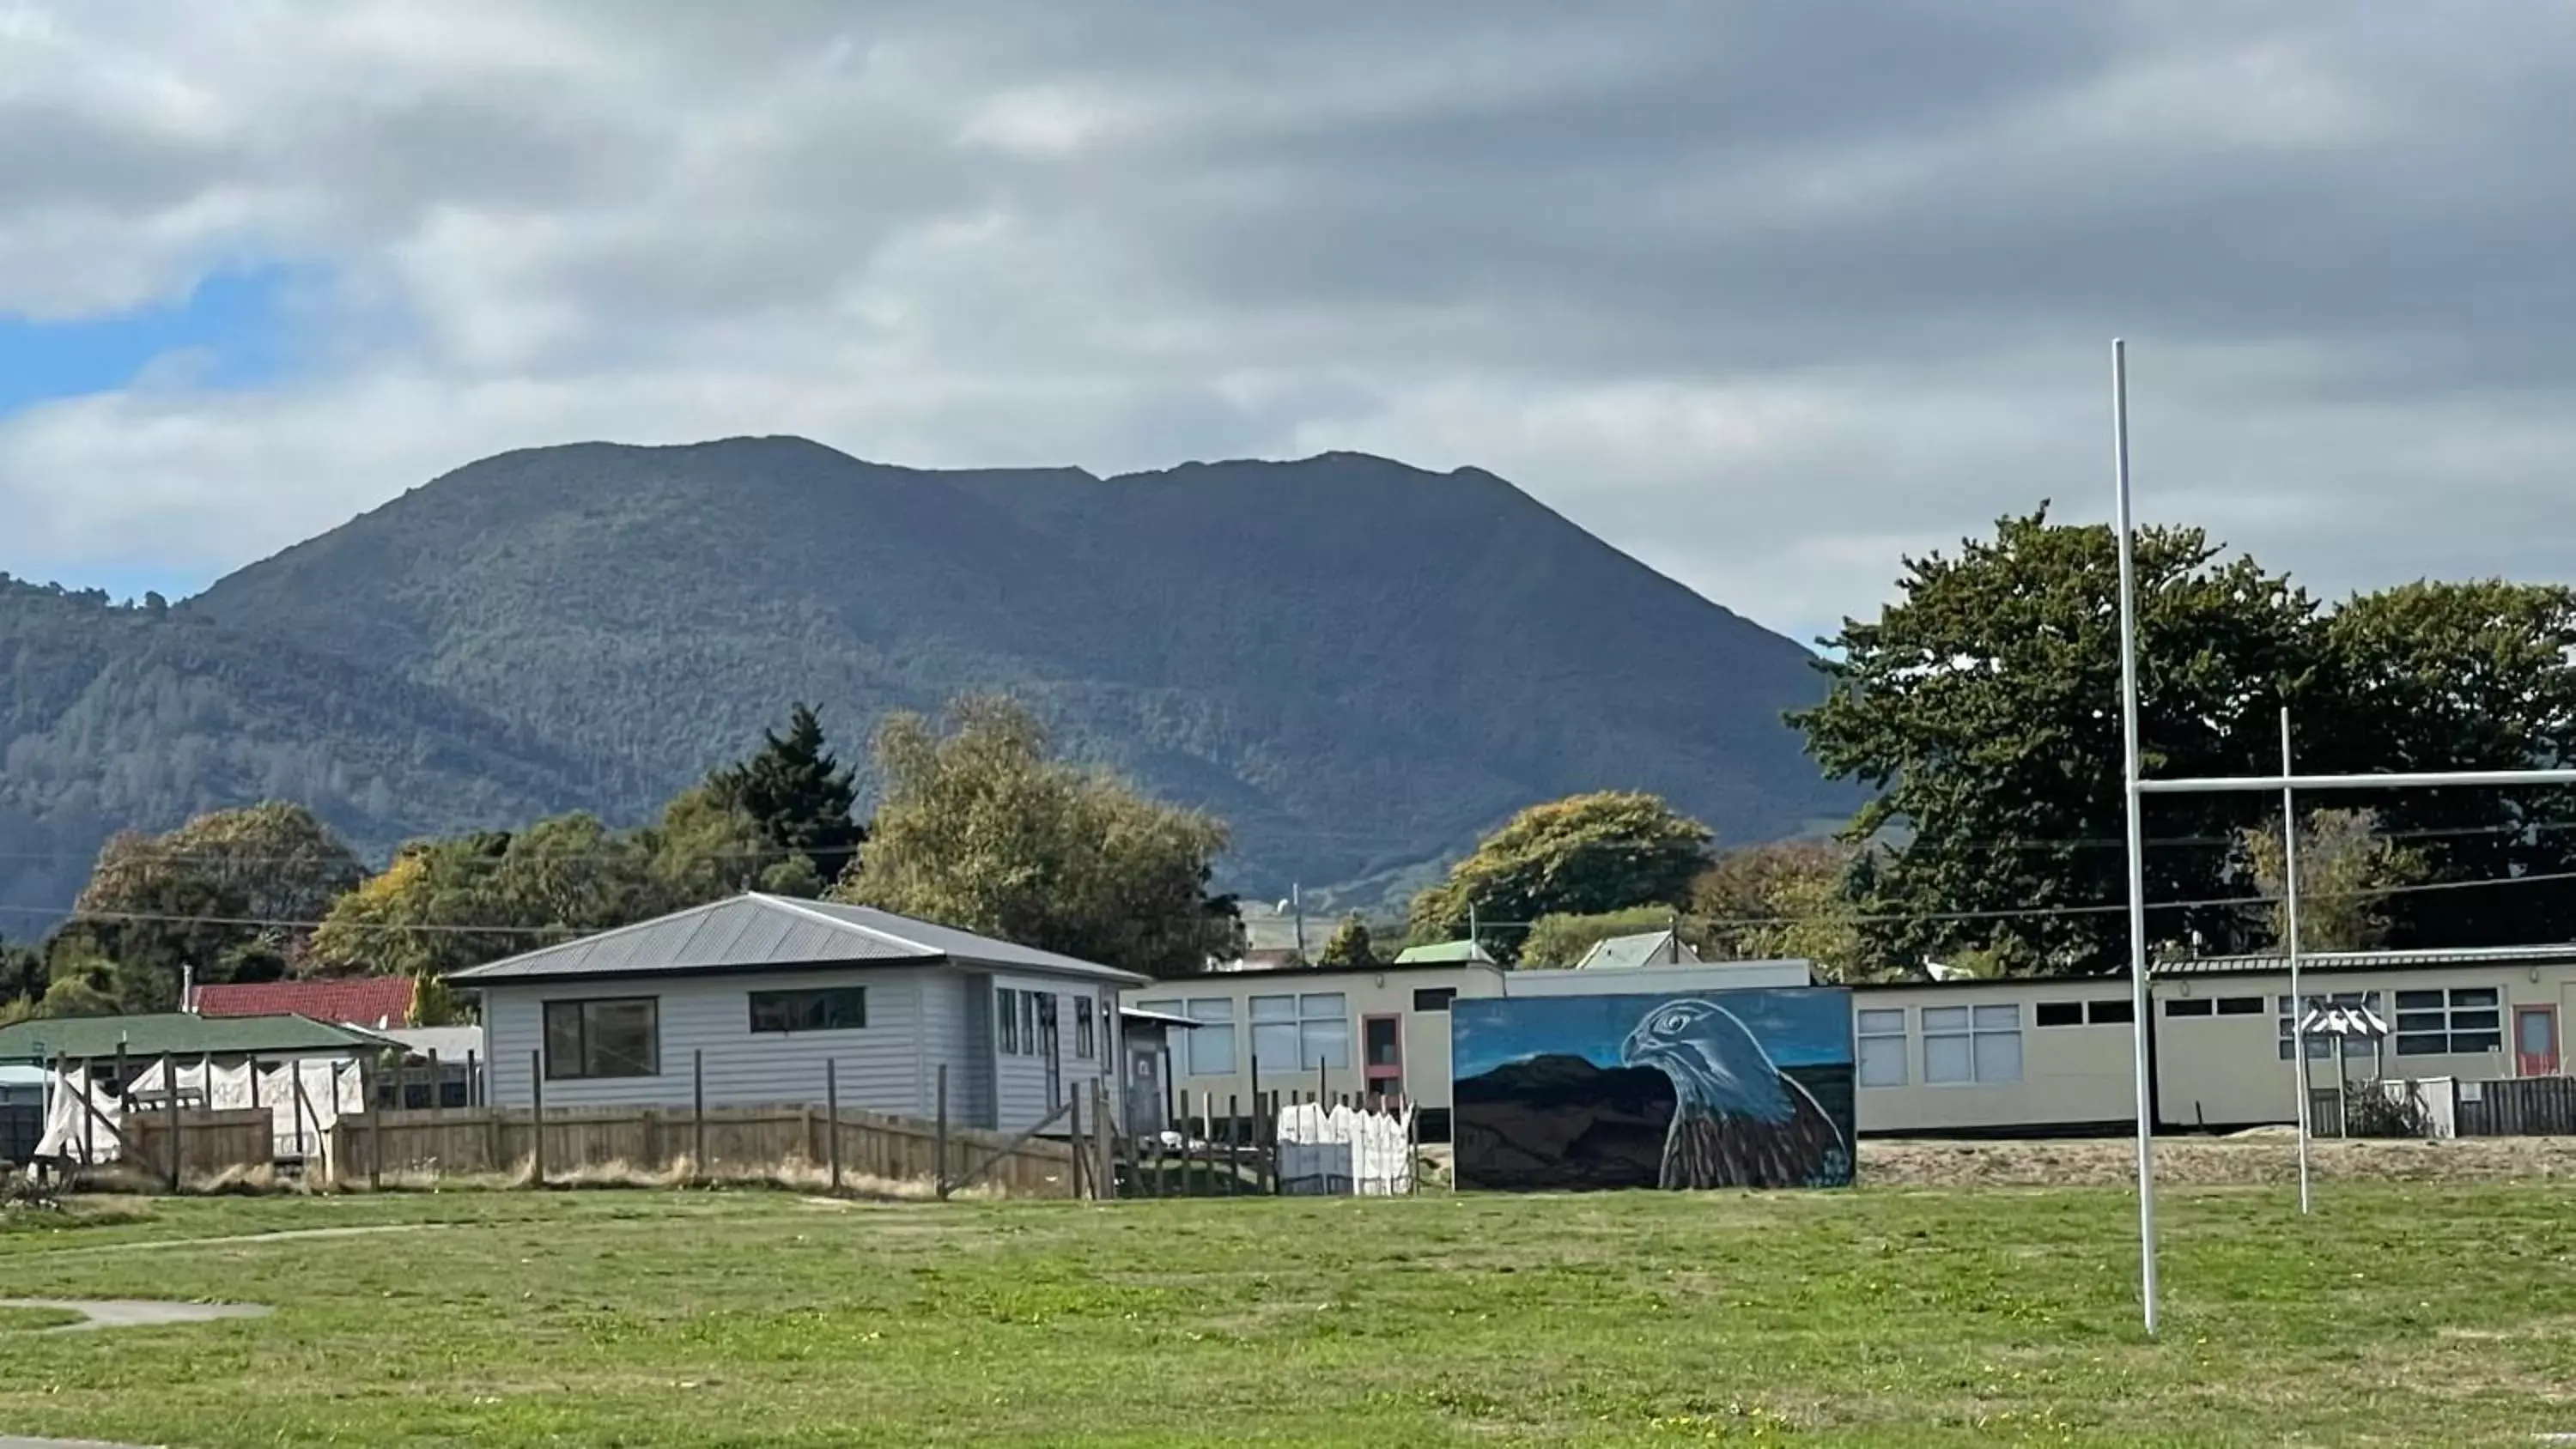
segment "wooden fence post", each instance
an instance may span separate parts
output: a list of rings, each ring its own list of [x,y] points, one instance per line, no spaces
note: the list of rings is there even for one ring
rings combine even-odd
[[[176,1196],[181,1190],[181,1140],[175,1059],[171,1054],[165,1052],[160,1060],[165,1088],[165,1120],[168,1131],[168,1191]]]
[[[96,1061],[95,1057],[82,1060],[82,1096],[84,1104],[82,1147],[84,1167],[94,1167],[96,1163],[94,1120],[97,1115],[96,1096]],[[117,1087],[120,1108],[119,1121],[128,1121],[124,1090],[125,1077],[122,1068],[124,1048],[120,1041],[118,1053],[120,1068]]]
[[[1085,1146],[1082,1127],[1083,1117],[1080,1095],[1077,1091],[1065,1105],[1069,1113],[1068,1137],[1070,1186],[1074,1199],[1079,1200],[1086,1196]]]
[[[1096,1076],[1092,1082],[1095,1126],[1098,1134],[1096,1145],[1098,1155],[1095,1179],[1104,1200],[1115,1200],[1119,1197],[1115,1150],[1117,1131],[1113,1123],[1110,1096],[1104,1079]]]
[[[827,1056],[826,1065],[827,1153],[831,1192],[836,1195],[842,1193],[844,1182],[836,1060]]]
[[[367,1104],[369,1159],[368,1179],[370,1191],[380,1190],[382,1185],[382,1118],[386,1109],[380,1100],[381,1094],[369,1091],[363,1059],[360,1064],[360,1082],[362,1102]],[[332,1072],[332,1093],[336,1115],[342,1094],[340,1090],[342,1063],[334,1061]],[[396,1068],[395,1096],[399,1101],[401,1091],[400,1068]],[[379,1065],[385,1060],[385,1054],[377,1053]]]
[[[936,1119],[935,1166],[935,1197],[944,1202],[949,1194],[949,1136],[948,1065],[942,1062],[937,1069],[935,1107]]]
[[[546,1169],[543,1074],[540,1050],[530,1052],[532,1099],[531,1124],[531,1147],[532,1187],[543,1188],[546,1182]]]
[[[708,1165],[706,1161],[705,1106],[703,1071],[703,1048],[693,1049],[692,1150],[691,1182],[705,1181],[708,1176]]]

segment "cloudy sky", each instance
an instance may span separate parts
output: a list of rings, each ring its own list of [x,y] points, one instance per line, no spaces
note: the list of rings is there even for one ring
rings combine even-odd
[[[2576,164],[2576,5],[2549,0],[2358,6],[1974,1],[1408,5],[920,4],[137,3],[0,0],[0,570],[177,594],[492,450],[586,438],[656,441],[796,431],[871,459],[925,465],[1076,463],[1100,472],[1348,448],[1498,471],[1612,542],[1754,618],[1804,636],[1884,598],[1898,561],[2051,494],[2070,517],[2107,512],[2107,338],[2130,337],[2142,512],[2200,521],[2331,593],[2429,573],[2576,576]]]

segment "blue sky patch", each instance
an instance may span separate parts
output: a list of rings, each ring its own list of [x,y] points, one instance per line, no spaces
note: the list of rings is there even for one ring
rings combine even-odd
[[[1715,1002],[1736,1016],[1781,1068],[1847,1064],[1852,1060],[1850,991],[1837,987],[1681,991],[1648,995],[1482,998],[1462,998],[1452,1002],[1453,1075],[1461,1081],[1540,1054],[1578,1055],[1605,1069],[1619,1067],[1621,1045],[1639,1021],[1672,1000],[1699,999]]]
[[[284,297],[296,273],[282,266],[214,274],[204,280],[184,300],[106,317],[37,322],[0,315],[0,416],[42,402],[126,388],[155,361],[185,356],[194,385],[220,389],[258,386],[283,373],[287,359]]]

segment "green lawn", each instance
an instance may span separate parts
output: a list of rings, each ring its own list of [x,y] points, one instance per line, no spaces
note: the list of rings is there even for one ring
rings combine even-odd
[[[0,1297],[193,1297],[274,1304],[270,1319],[68,1334],[0,1333],[0,1431],[188,1445],[1499,1444],[2472,1444],[2576,1430],[2576,1192],[2554,1186],[2340,1185],[2303,1224],[2280,1189],[2168,1191],[2165,1218],[2166,1336],[2151,1345],[2135,1329],[2132,1199],[2115,1189],[1866,1190],[1842,1193],[839,1207],[772,1193],[509,1193],[172,1201],[97,1227],[0,1233]],[[262,1239],[257,1234],[410,1225],[419,1229]]]

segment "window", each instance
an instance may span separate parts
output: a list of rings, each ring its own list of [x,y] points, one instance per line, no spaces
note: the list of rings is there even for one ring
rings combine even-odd
[[[2293,1054],[2292,1038],[2296,1019],[2292,1011],[2292,997],[2275,997],[2277,1052],[2279,1061],[2291,1061]],[[2338,992],[2329,996],[2311,994],[2306,999],[2309,1010],[2326,1004],[2361,1007],[2376,1013],[2381,1010],[2381,992]],[[2334,1055],[2334,1036],[2310,1035],[2307,1042],[2307,1055],[2311,1061],[2330,1060]],[[2343,1056],[2348,1059],[2373,1057],[2378,1044],[2366,1037],[2343,1038]]]
[[[1924,1040],[1924,1079],[1927,1084],[1996,1084],[2018,1082],[2023,1072],[2017,1004],[1922,1008]]]
[[[1299,996],[1299,1067],[1309,1070],[1319,1067],[1347,1069],[1350,1064],[1350,1027],[1345,996],[1341,993],[1309,993]]]
[[[782,1033],[860,1029],[866,1026],[866,1000],[864,987],[837,988],[749,993],[749,1030],[754,1033]]]
[[[1258,995],[1250,998],[1248,1003],[1251,1022],[1251,1053],[1254,1067],[1275,1075],[1290,1070],[1298,1059],[1298,1011],[1295,997],[1291,995]]]
[[[1058,997],[1053,993],[1030,992],[1024,994],[1024,999],[1034,999],[1036,1016],[1035,1029],[1026,1036],[1032,1053],[1043,1056],[1054,1062],[1058,1057],[1059,1037]]]
[[[1908,1081],[1907,1013],[1903,1008],[1865,1009],[1856,1012],[1855,1080],[1859,1087],[1904,1086]]]
[[[2093,1025],[2131,1024],[2135,1020],[2133,1000],[2109,999],[2086,1002],[2087,1022]]]
[[[2084,1023],[2084,1004],[2076,1001],[2036,1003],[2034,1013],[2035,1026],[2042,1027],[2078,1026]]]
[[[1184,1014],[1200,1024],[1186,1032],[1188,1074],[1193,1076],[1232,1075],[1236,1070],[1234,1003],[1230,998],[1192,998],[1185,1003]]]
[[[1009,989],[998,989],[995,994],[998,1029],[998,1051],[1005,1055],[1015,1055],[1020,1053],[1019,1013],[1017,999],[1020,993]]]
[[[1349,1064],[1350,1030],[1345,996],[1341,993],[1254,996],[1249,999],[1254,1064],[1266,1068],[1312,1070],[1318,1067],[1347,1068]]]
[[[1457,994],[1457,988],[1451,987],[1417,988],[1413,993],[1413,1010],[1424,1013],[1448,1012]]]
[[[2216,1014],[2221,1016],[2240,1015],[2260,1015],[2263,1009],[2263,998],[2259,996],[2219,997],[2216,1002]]]
[[[2502,1050],[2500,992],[2493,987],[2401,991],[2395,994],[2395,1053],[2401,1055],[2472,1054]]]
[[[1078,1058],[1089,1059],[1096,1054],[1095,1003],[1088,997],[1076,999],[1076,1032],[1075,1053]]]
[[[544,1076],[549,1080],[658,1076],[658,1007],[656,998],[624,998],[545,1002],[542,1009],[545,1044]]]
[[[2182,998],[2169,1000],[2164,1003],[2164,1013],[2168,1018],[2179,1017],[2208,1017],[2214,1014],[2215,1001],[2210,998]]]
[[[1019,1038],[1023,1054],[1038,1055],[1041,1049],[1039,1030],[1039,993],[1024,990],[1016,993],[1019,1019]]]

